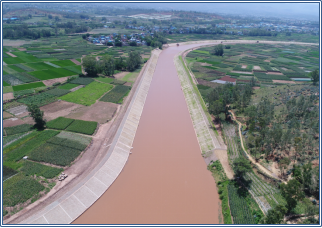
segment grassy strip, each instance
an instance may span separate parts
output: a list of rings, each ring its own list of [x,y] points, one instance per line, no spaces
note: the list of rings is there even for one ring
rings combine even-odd
[[[69,90],[78,86],[80,85],[76,84],[72,84],[69,83],[65,84],[57,88],[62,89]]]
[[[108,83],[110,83],[114,81],[114,79],[112,78],[104,77],[100,77],[95,80],[97,80],[101,82]]]
[[[208,168],[208,170],[212,172],[212,176],[213,176],[216,182],[218,188],[218,192],[220,195],[220,199],[222,200],[221,204],[223,217],[224,217],[224,224],[232,224],[232,222],[229,204],[228,199],[228,191],[227,187],[229,183],[229,181],[219,160],[209,164],[207,168]]]
[[[41,133],[39,132],[35,131],[19,139],[12,143],[7,147],[3,150],[3,155],[4,155],[9,152],[24,144],[30,140],[35,137],[39,134]],[[6,136],[9,137],[11,136]]]
[[[31,131],[32,129],[31,130],[32,125],[27,124],[23,124],[21,125],[14,126],[12,127],[8,127],[4,128],[7,134],[7,136],[12,135],[13,135],[25,132]]]

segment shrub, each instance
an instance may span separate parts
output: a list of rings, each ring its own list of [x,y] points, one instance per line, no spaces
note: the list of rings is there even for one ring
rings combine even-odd
[[[75,119],[71,119],[63,117],[59,117],[55,119],[48,122],[47,122],[46,126],[49,128],[55,129],[62,130],[66,129],[74,120]]]

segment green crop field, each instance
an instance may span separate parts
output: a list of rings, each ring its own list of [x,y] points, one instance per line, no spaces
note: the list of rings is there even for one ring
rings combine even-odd
[[[10,86],[12,88],[9,83],[8,83],[4,81],[3,82],[3,86]],[[3,92],[5,93],[4,90]]]
[[[97,127],[98,123],[93,121],[87,121],[79,120],[75,120],[73,123],[68,126],[66,130],[78,133],[84,133],[82,134],[92,135],[95,131]]]
[[[73,84],[67,83],[63,85],[58,87],[60,89],[69,90],[78,86],[80,85],[77,84]]]
[[[22,166],[21,171],[27,176],[31,176],[35,175],[37,176],[41,176],[45,178],[50,179],[55,177],[63,171],[63,169],[61,168],[56,168],[44,165],[34,162],[28,161],[24,161],[23,168]]]
[[[69,93],[71,91],[63,89],[56,88],[51,90],[44,92],[50,94],[51,94],[51,95],[59,97]]]
[[[70,83],[74,84],[83,85],[87,85],[93,82],[94,80],[91,78],[89,78],[79,77],[75,79],[70,82]]]
[[[7,66],[17,72],[24,72],[26,71],[14,65],[9,65]]]
[[[7,64],[13,64],[24,63],[25,61],[17,57],[7,57],[9,58],[4,58],[3,61]]]
[[[6,153],[4,156],[3,161],[4,159],[4,164],[11,168],[15,169],[17,167],[9,165],[21,160],[24,156],[25,156],[41,145],[47,140],[56,135],[59,133],[58,131],[46,130],[37,135],[33,138],[22,145],[11,151]]]
[[[27,66],[37,71],[50,69],[54,69],[55,67],[49,65],[42,62],[38,62],[40,63],[30,63],[24,64]]]
[[[13,169],[6,166],[3,166],[3,180],[5,180],[14,175],[17,174],[17,171]]]
[[[67,66],[63,68],[69,70],[78,74],[81,74],[82,73],[81,66],[80,65],[77,65],[73,66]]]
[[[30,74],[41,80],[46,80],[51,79],[64,77],[69,76],[76,75],[76,73],[68,70],[67,69],[59,68],[52,68],[54,69],[38,71],[29,72],[29,74]]]
[[[78,142],[78,143],[86,146],[90,144],[92,140],[92,139],[93,138],[82,135],[71,132],[63,131],[56,136],[54,137],[64,138],[62,139],[67,139]]]
[[[71,119],[63,117],[59,117],[46,123],[46,126],[49,128],[55,129],[62,130],[66,129],[74,120],[75,119]]]
[[[76,149],[81,151],[86,150],[84,149],[88,146],[86,144],[82,144],[75,140],[72,140],[67,138],[63,138],[55,136],[47,141],[49,143],[59,145]]]
[[[40,82],[36,82],[34,83],[25,84],[21,85],[13,86],[13,90],[16,91],[26,90],[28,89],[40,87],[44,87],[45,85],[44,83]]]
[[[15,126],[11,127],[7,127],[3,129],[6,131],[7,136],[12,135],[13,135],[29,131],[33,130],[31,129],[32,125],[27,124],[24,124]]]
[[[116,87],[112,89],[109,93],[105,94],[100,100],[101,101],[108,102],[117,103],[127,94],[131,87],[122,85],[117,85]]]
[[[43,162],[44,162],[61,166],[66,166],[68,165],[78,157],[81,152],[80,150],[75,149],[68,147],[63,146],[49,143],[45,143],[30,153],[30,159],[34,161]]]
[[[77,91],[67,94],[59,98],[61,99],[70,102],[84,105],[88,106],[94,104],[96,101],[98,99],[105,93],[112,89],[113,87],[112,85],[98,82],[97,83],[96,81],[89,84],[85,87],[77,90]]]
[[[39,62],[43,61],[38,58],[32,55],[25,52],[20,51],[18,52],[13,52],[11,53],[17,56],[17,57],[21,59],[25,62],[28,63],[35,62]]]
[[[110,83],[114,81],[114,79],[112,78],[104,77],[100,77],[95,80],[97,80],[101,82],[108,83]]]
[[[3,207],[11,207],[25,202],[29,199],[33,197],[45,188],[44,186],[34,179],[26,176],[21,173],[21,174],[15,176],[11,178],[3,183]]]
[[[51,63],[55,64],[56,65],[61,67],[72,66],[77,65],[70,60],[61,60],[59,61],[52,61]]]
[[[19,101],[17,102],[23,103],[27,105],[32,104],[34,104],[40,107],[41,106],[54,102],[56,99],[57,98],[53,95],[46,93],[43,92],[43,93],[38,94],[24,98],[16,100]]]

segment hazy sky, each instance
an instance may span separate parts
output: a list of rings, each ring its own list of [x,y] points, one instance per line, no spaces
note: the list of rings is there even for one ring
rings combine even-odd
[[[170,10],[172,9],[177,10],[188,10],[209,12],[216,13],[235,14],[246,15],[267,16],[286,17],[302,19],[307,19],[319,21],[319,3],[131,3],[122,3],[134,7],[153,8],[159,10],[165,9]]]

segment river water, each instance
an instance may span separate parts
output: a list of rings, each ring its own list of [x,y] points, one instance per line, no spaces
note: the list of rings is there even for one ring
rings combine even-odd
[[[173,59],[178,52],[198,45],[194,44],[177,47],[170,47],[164,50],[160,55],[142,114],[133,145],[132,154],[120,175],[105,193],[87,210],[72,224],[213,224],[218,223],[219,199],[216,188],[216,184],[203,159],[201,153],[177,74]]]

